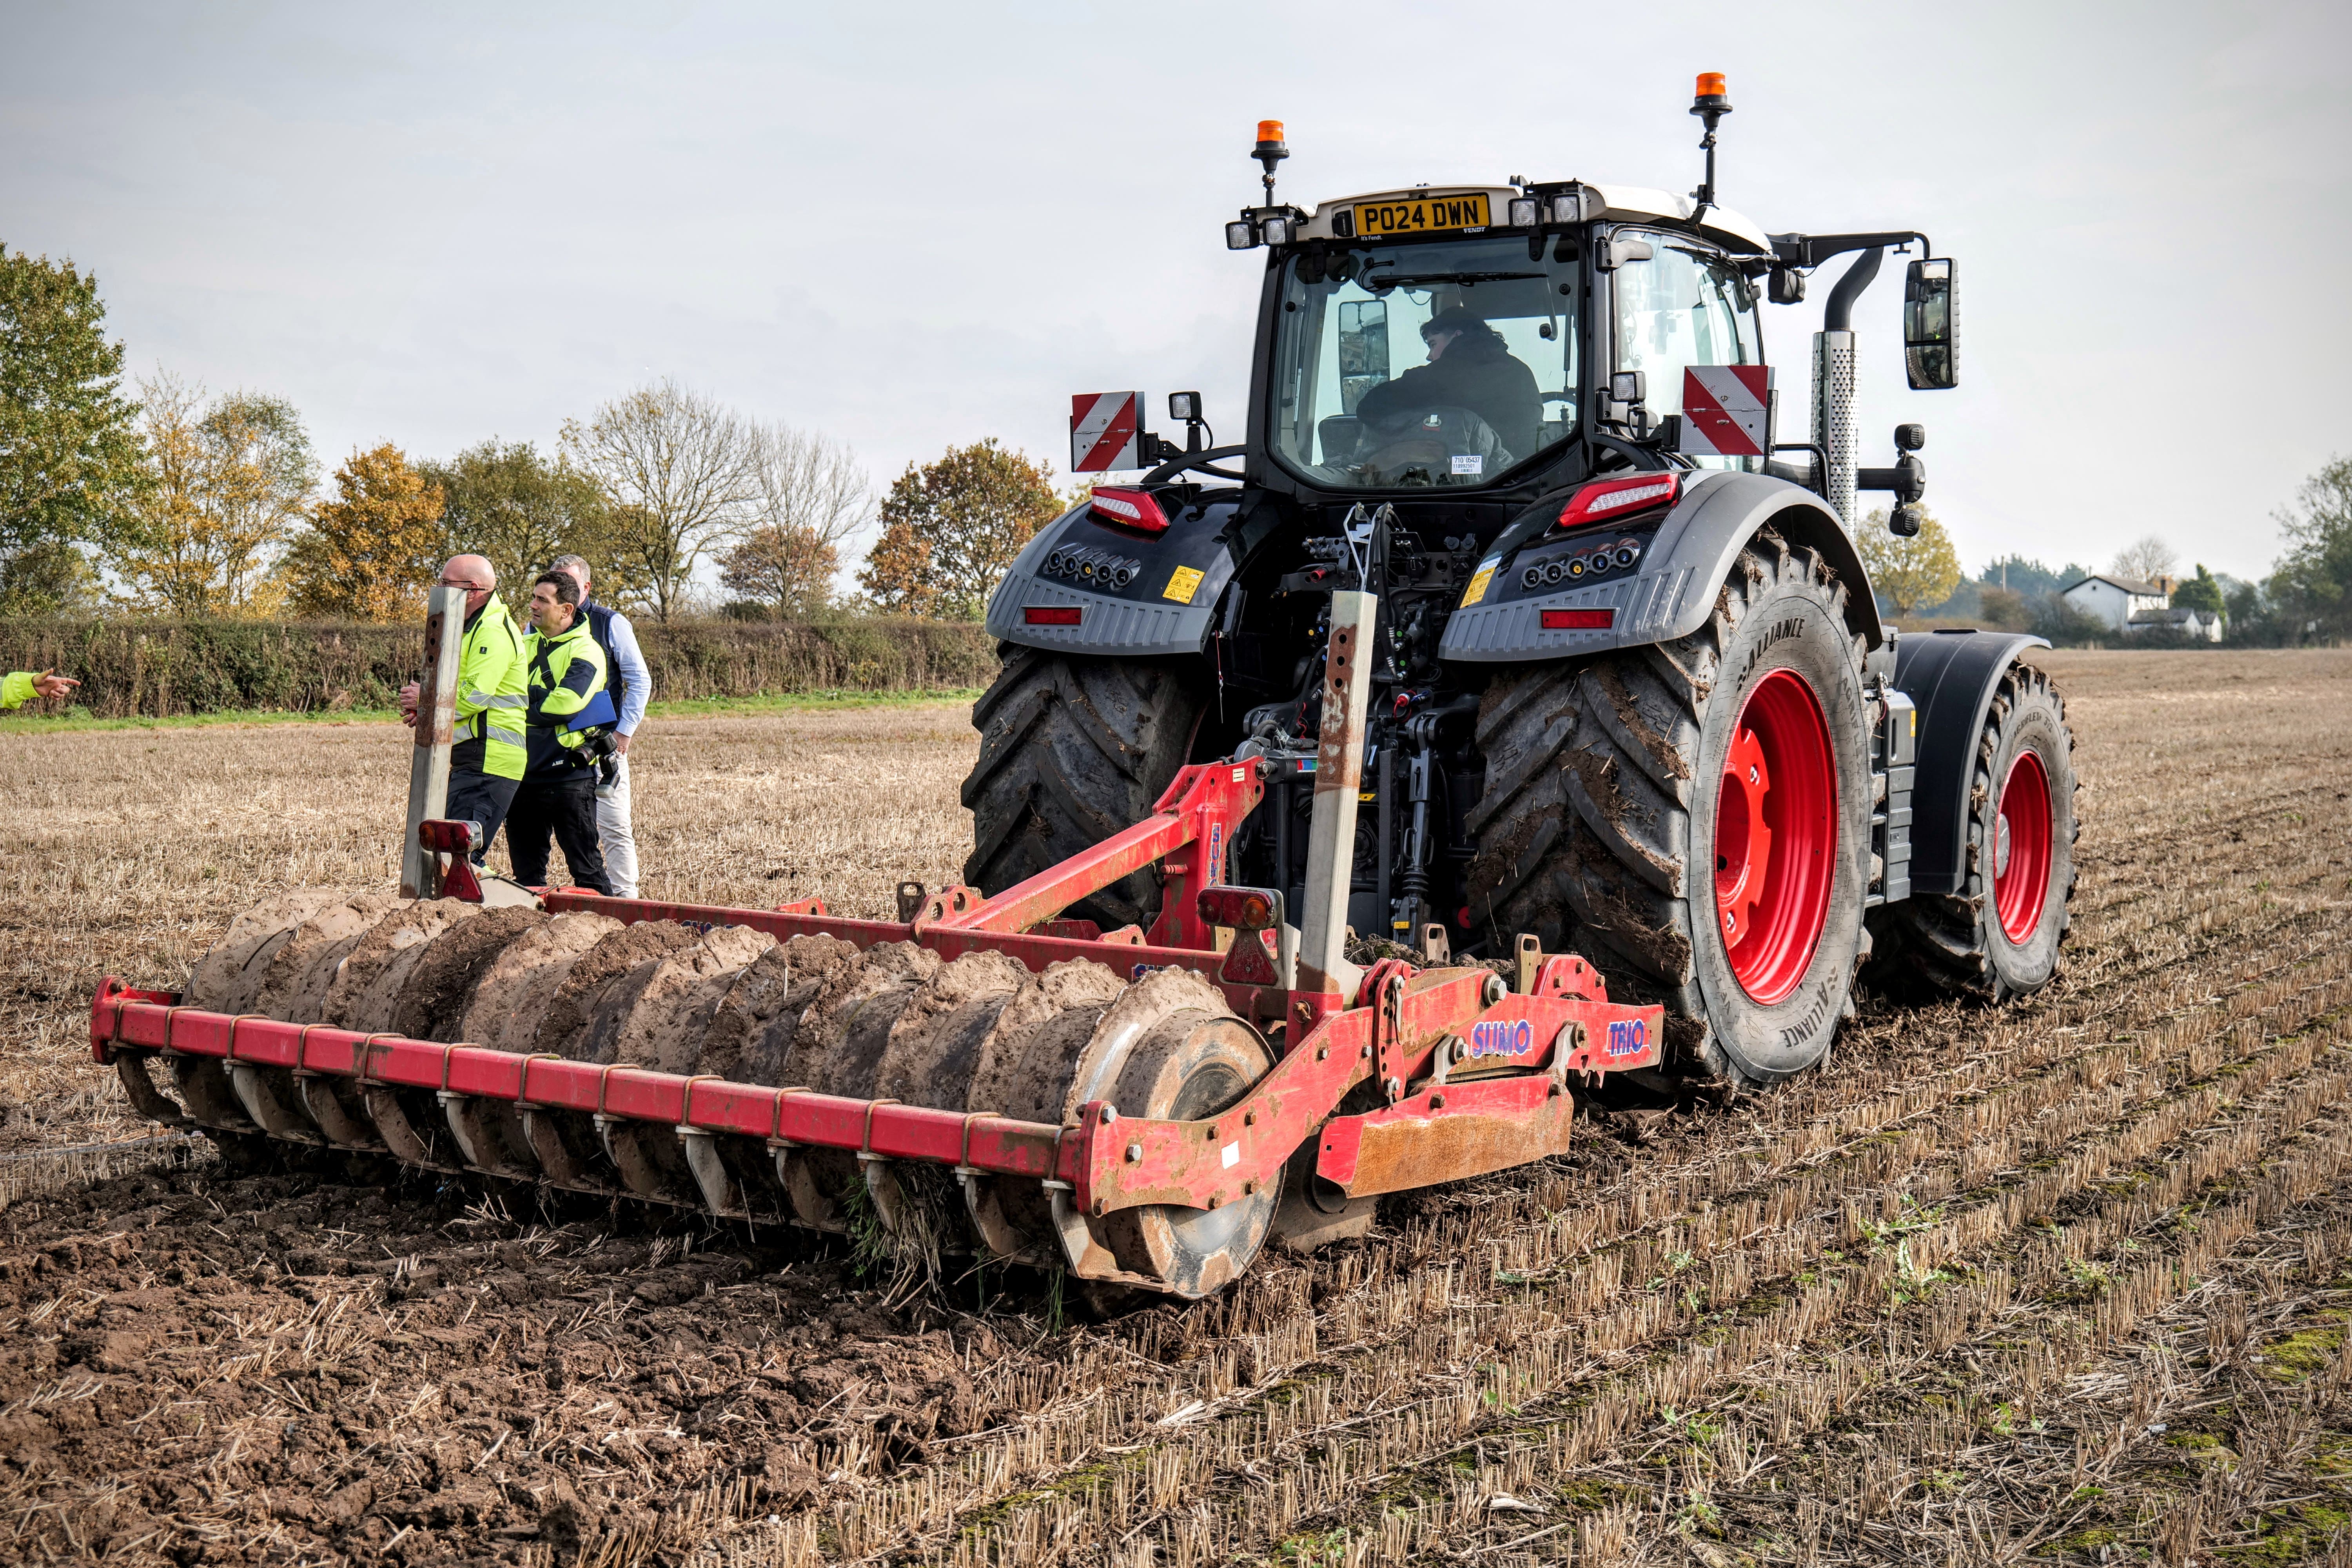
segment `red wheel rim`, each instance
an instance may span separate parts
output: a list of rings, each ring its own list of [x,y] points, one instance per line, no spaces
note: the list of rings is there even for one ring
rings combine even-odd
[[[2053,834],[2050,790],[2046,772],[2036,752],[2024,750],[2014,760],[2001,788],[1993,849],[1995,911],[2004,933],[2012,944],[2021,944],[2032,936],[2042,918],[2052,870]]]
[[[1785,999],[1801,984],[1825,930],[1838,849],[1836,774],[1833,750],[1820,704],[1810,686],[1791,670],[1773,670],[1748,695],[1735,727],[1719,786],[1715,835],[1717,919],[1734,975],[1751,1000],[1768,1006]]]

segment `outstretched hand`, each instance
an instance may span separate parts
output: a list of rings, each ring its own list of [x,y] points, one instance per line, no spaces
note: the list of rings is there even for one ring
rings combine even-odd
[[[81,684],[79,680],[50,670],[37,675],[34,679],[34,688],[37,697],[43,699],[53,699],[67,695]]]

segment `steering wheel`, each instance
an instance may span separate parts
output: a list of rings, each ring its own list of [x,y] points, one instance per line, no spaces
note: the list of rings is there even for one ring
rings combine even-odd
[[[1475,455],[1485,459],[1481,478],[1496,473],[1514,460],[1490,425],[1477,413],[1458,405],[1433,405],[1398,411],[1366,422],[1368,444],[1349,468],[1354,474],[1375,482],[1433,484],[1451,476],[1453,458]]]

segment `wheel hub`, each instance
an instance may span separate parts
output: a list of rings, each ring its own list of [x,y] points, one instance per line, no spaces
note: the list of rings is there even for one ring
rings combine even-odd
[[[1753,731],[1743,727],[1736,733],[1726,760],[1717,828],[1717,897],[1727,948],[1736,948],[1753,930],[1752,911],[1761,894],[1771,858],[1772,834],[1763,809],[1771,787],[1760,744]]]
[[[1735,726],[1719,783],[1715,833],[1717,908],[1727,954],[1741,988],[1758,1004],[1771,1005],[1793,993],[1810,965],[1826,924],[1838,847],[1838,796],[1833,750],[1819,700],[1809,685],[1792,670],[1769,672],[1747,696]]]
[[[2003,933],[2012,944],[2021,944],[2032,938],[2040,924],[2051,879],[2053,841],[2052,802],[2047,773],[2038,754],[2030,749],[2019,751],[2003,782],[1995,825],[1993,897],[1995,913]]]

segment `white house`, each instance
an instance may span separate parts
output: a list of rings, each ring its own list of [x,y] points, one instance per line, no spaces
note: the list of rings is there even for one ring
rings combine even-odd
[[[2221,615],[2187,606],[2177,606],[2161,609],[2137,611],[2131,616],[2127,630],[2136,633],[2151,630],[2165,630],[2183,634],[2192,638],[2216,643],[2223,641],[2223,623]]]
[[[2062,590],[2062,598],[2074,607],[2093,616],[2121,633],[2129,632],[2136,617],[2142,613],[2167,610],[2168,592],[2158,584],[2093,574]]]

